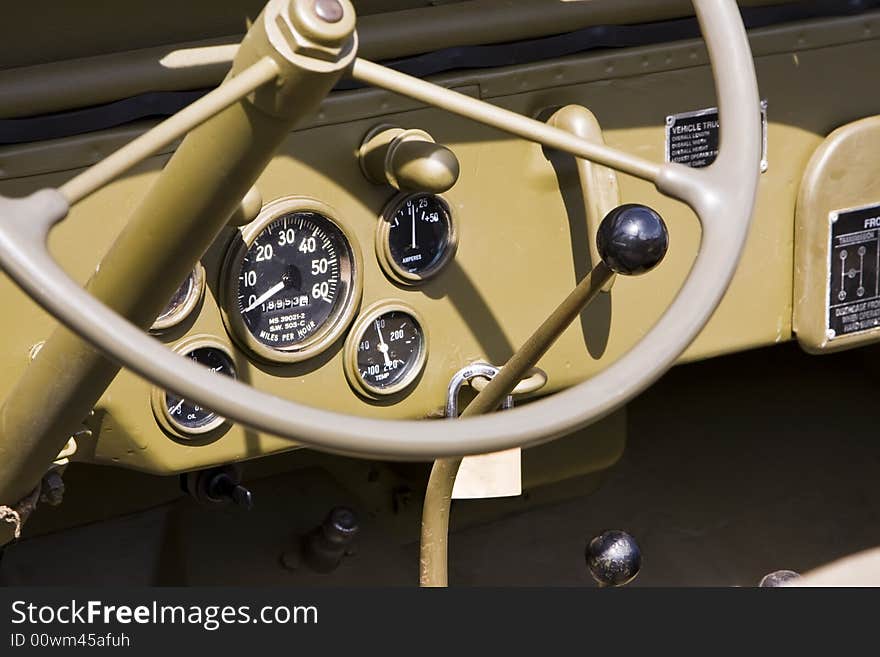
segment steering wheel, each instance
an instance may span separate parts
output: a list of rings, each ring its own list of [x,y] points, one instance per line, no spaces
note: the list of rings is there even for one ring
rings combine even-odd
[[[341,56],[333,63],[298,52],[278,66],[285,53],[271,53],[249,68],[233,65],[233,75],[220,87],[153,130],[152,142],[168,143],[232,103],[247,98],[271,96],[282,77],[294,90],[315,93],[304,81],[297,89],[296,67],[307,69],[311,76],[349,71],[355,79],[385,88],[653,182],[660,192],[685,202],[695,211],[702,225],[702,241],[693,267],[672,305],[638,344],[593,379],[519,409],[452,422],[396,421],[361,418],[313,408],[263,393],[181,358],[81,289],[51,258],[47,245],[50,229],[65,218],[70,206],[153,152],[133,143],[126,157],[108,158],[58,190],[44,190],[22,200],[0,199],[0,262],[4,271],[40,306],[107,356],[155,385],[203,405],[231,420],[325,451],[361,457],[401,460],[421,460],[489,453],[548,441],[596,421],[637,395],[665,372],[698,335],[721,300],[733,276],[747,237],[758,184],[761,143],[756,76],[746,33],[735,0],[697,0],[693,1],[710,55],[723,122],[720,154],[712,166],[702,169],[655,163],[577,137],[558,129],[357,58],[354,11],[348,0],[271,0],[258,21],[274,46],[272,12],[297,12],[311,36],[336,40]]]

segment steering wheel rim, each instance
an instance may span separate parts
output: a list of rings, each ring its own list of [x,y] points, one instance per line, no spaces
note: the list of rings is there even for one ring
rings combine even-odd
[[[672,304],[644,338],[613,364],[589,380],[520,409],[448,423],[370,419],[313,408],[264,393],[242,383],[214,374],[178,356],[88,294],[57,265],[47,250],[50,229],[66,217],[69,208],[65,196],[56,190],[43,190],[23,200],[0,199],[0,265],[19,287],[53,316],[113,360],[156,385],[209,407],[228,419],[324,451],[360,457],[399,460],[426,460],[494,452],[544,443],[595,422],[637,395],[667,371],[703,328],[721,300],[735,272],[747,237],[758,185],[761,142],[756,76],[746,33],[735,0],[693,0],[709,53],[723,122],[720,153],[713,166],[698,170],[675,164],[659,165],[654,183],[660,192],[687,203],[698,215],[703,231],[699,252],[690,273]]]

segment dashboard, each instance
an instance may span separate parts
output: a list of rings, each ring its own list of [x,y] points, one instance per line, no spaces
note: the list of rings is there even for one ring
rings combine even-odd
[[[448,384],[458,369],[478,361],[501,366],[595,263],[591,262],[584,206],[572,161],[494,130],[381,91],[351,87],[334,91],[314,117],[292,131],[255,186],[258,202],[214,241],[150,331],[158,341],[210,368],[280,396],[334,411],[388,419],[442,417]],[[757,28],[750,34],[767,120],[767,151],[754,226],[739,272],[711,322],[684,357],[690,361],[792,340],[796,208],[801,180],[811,155],[832,130],[855,119],[880,113],[880,95],[860,92],[876,85],[871,67],[852,67],[852,61],[875,61],[880,54],[875,14]],[[622,49],[605,49],[488,69],[451,71],[433,78],[442,85],[532,117],[545,117],[568,104],[586,106],[596,115],[607,144],[658,162],[670,156],[670,123],[714,107],[711,74],[701,42],[685,39]],[[291,442],[242,427],[121,371],[85,423],[73,458],[160,474],[178,473],[292,449]],[[670,229],[670,250],[664,263],[648,276],[620,280],[584,312],[539,364],[547,382],[536,394],[549,394],[589,378],[629,349],[666,309],[689,270],[700,241],[699,223],[688,207],[662,196],[647,183],[619,174],[620,200],[648,205],[660,212]],[[172,146],[80,204],[52,235],[52,252],[70,274],[85,284],[172,152]],[[15,197],[61,183],[155,124],[153,117],[73,135],[0,147],[0,193]],[[368,173],[361,150],[377,131],[399,129],[422,132],[455,156],[455,183],[442,192],[398,189]],[[0,280],[3,395],[27,366],[55,324],[8,281]],[[823,98],[847,98],[845,103],[816,102]]]

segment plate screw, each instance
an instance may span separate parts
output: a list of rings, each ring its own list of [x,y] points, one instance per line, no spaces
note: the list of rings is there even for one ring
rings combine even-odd
[[[315,0],[314,6],[315,14],[324,21],[330,23],[336,23],[343,19],[344,13],[341,3],[337,0]]]

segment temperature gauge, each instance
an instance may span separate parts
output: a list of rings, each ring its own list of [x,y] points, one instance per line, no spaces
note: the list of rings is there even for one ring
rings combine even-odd
[[[222,426],[227,421],[213,411],[173,393],[155,389],[153,397],[154,411],[163,426],[177,436],[183,438],[206,434]],[[231,355],[225,346],[211,339],[195,338],[178,346],[175,351],[218,374],[236,378],[236,371]]]
[[[376,237],[377,257],[386,274],[394,280],[405,285],[416,285],[436,275],[454,256],[457,245],[457,233],[450,206],[438,195],[421,193],[401,196],[394,199],[384,212],[379,222]]]
[[[356,323],[347,341],[345,349],[345,370],[349,381],[356,390],[369,397],[394,395],[408,388],[418,377],[424,368],[427,356],[427,343],[423,322],[412,308],[396,302],[381,302],[366,310]]]

